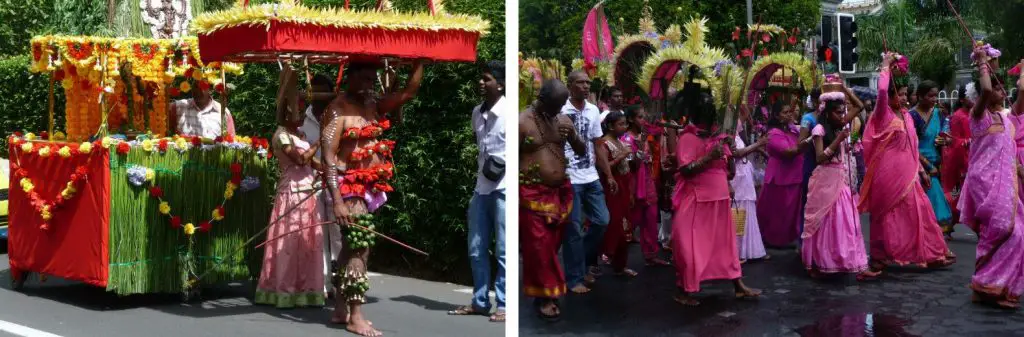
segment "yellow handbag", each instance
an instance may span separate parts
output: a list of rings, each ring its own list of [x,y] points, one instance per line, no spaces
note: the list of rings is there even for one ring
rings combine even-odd
[[[746,210],[741,208],[732,208],[731,210],[734,224],[736,229],[736,233],[739,237],[745,234],[746,220]]]

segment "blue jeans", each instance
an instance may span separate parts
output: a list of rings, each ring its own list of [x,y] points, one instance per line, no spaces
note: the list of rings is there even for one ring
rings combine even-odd
[[[505,310],[505,191],[495,191],[485,195],[475,193],[471,200],[468,212],[469,231],[468,242],[469,254],[474,284],[472,307],[479,310],[490,310],[489,292],[491,274],[489,250],[493,239],[496,243],[495,253],[498,265],[494,286],[496,295],[497,309]]]
[[[585,184],[573,185],[575,194],[573,204],[573,208],[570,214],[571,223],[565,231],[563,238],[562,258],[568,287],[575,287],[583,283],[583,279],[587,266],[596,266],[603,237],[609,221],[609,214],[600,180]],[[584,234],[582,228],[585,215],[590,223],[588,231]]]

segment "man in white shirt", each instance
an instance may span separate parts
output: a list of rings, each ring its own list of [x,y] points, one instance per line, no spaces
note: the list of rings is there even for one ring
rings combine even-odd
[[[566,276],[567,285],[573,293],[582,294],[590,291],[585,283],[593,283],[595,275],[586,272],[587,267],[596,267],[602,241],[609,219],[609,215],[598,171],[599,168],[607,178],[612,176],[607,160],[600,151],[595,151],[596,142],[603,134],[600,124],[600,113],[597,106],[586,101],[590,86],[590,78],[583,72],[577,71],[568,75],[570,98],[562,108],[561,114],[566,115],[573,123],[578,134],[586,141],[587,149],[585,155],[579,156],[570,149],[566,149],[565,155],[568,160],[567,171],[575,192],[573,207],[570,214],[571,224],[566,230],[563,239],[563,260]],[[619,188],[612,177],[608,182],[613,193]],[[584,217],[589,220],[590,228],[584,235],[583,230]]]
[[[480,81],[480,90],[484,97],[484,103],[472,109],[472,125],[479,151],[477,161],[478,166],[476,187],[468,209],[469,234],[468,239],[469,254],[474,283],[473,298],[470,305],[448,312],[453,315],[490,314],[490,303],[488,292],[491,278],[490,257],[489,251],[492,238],[496,244],[495,253],[498,264],[494,283],[497,311],[489,317],[492,322],[504,322],[506,309],[505,293],[505,191],[507,184],[507,176],[504,172],[505,152],[505,119],[510,116],[516,117],[504,97],[504,82],[505,78],[504,61],[490,61],[486,65]]]
[[[320,141],[321,122],[324,111],[333,98],[334,81],[322,74],[316,74],[311,81],[312,91],[312,102],[307,102],[308,106],[305,112],[305,119],[301,130],[306,135],[306,140],[312,144]],[[323,231],[324,235],[324,247],[323,251],[324,259],[325,292],[330,296],[335,285],[331,274],[339,269],[332,267],[332,262],[337,259],[342,249],[342,237],[339,226],[333,223],[324,225]],[[322,190],[317,197],[317,210],[324,221],[335,221],[331,202],[325,190]],[[321,157],[320,149],[317,148],[316,159]],[[323,183],[317,179],[318,184]],[[302,95],[303,99],[308,96]]]
[[[600,122],[603,123],[606,116],[612,112],[619,112],[624,114],[623,107],[624,99],[622,91],[617,87],[613,86],[608,88],[608,108],[600,114]]]
[[[191,89],[192,98],[174,101],[172,105],[169,118],[176,123],[176,134],[214,139],[223,135],[220,103],[215,101],[211,95],[210,83],[201,81]],[[235,132],[233,119],[229,111],[225,109],[225,116],[227,135],[233,139]]]

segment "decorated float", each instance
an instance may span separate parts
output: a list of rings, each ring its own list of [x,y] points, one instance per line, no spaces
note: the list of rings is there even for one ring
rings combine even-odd
[[[537,99],[542,83],[547,80],[554,79],[565,81],[566,71],[565,67],[557,60],[530,58],[523,59],[520,52],[519,59],[519,106],[520,110],[524,110]]]
[[[38,133],[17,133],[8,137],[12,187],[10,191],[10,265],[15,286],[21,287],[30,272],[80,281],[121,295],[179,292],[200,273],[207,273],[204,283],[251,278],[258,274],[261,254],[252,249],[242,251],[234,249],[267,224],[269,215],[268,201],[273,190],[267,141],[256,137],[230,136],[214,139],[172,135],[176,123],[167,119],[171,100],[188,97],[192,90],[212,89],[226,95],[225,73],[240,74],[238,65],[202,62],[196,38],[160,39],[124,39],[78,36],[38,36],[31,40],[33,59],[30,71],[50,76],[50,127]],[[63,109],[58,109],[54,91],[64,89]],[[57,111],[63,110],[64,125],[57,125]]]
[[[184,37],[179,28],[153,31],[164,39],[128,39],[85,37],[43,36],[32,39],[33,71],[51,76],[49,130],[10,136],[12,182],[18,186],[11,190],[10,262],[14,285],[20,288],[30,272],[81,281],[121,295],[144,293],[184,293],[187,300],[199,286],[222,281],[257,278],[263,253],[250,244],[268,228],[273,182],[268,140],[232,135],[210,139],[173,135],[174,121],[168,120],[168,101],[200,88],[217,91],[225,108],[231,87],[226,75],[240,73],[242,68],[229,62],[275,62],[286,58],[311,63],[345,63],[351,56],[393,59],[428,59],[436,61],[475,61],[477,41],[490,25],[478,17],[445,13],[439,1],[430,1],[431,14],[404,14],[391,11],[388,1],[379,1],[377,11],[307,8],[293,2],[248,6],[247,1],[227,10],[199,15],[191,25],[198,37]],[[64,131],[58,131],[54,90],[63,88],[66,98]],[[387,120],[356,132],[371,131],[375,137],[388,128]],[[366,173],[384,180],[391,174]],[[188,27],[176,21],[168,27]]]
[[[705,35],[708,31],[706,18],[694,18],[685,24],[681,29],[677,26],[670,27],[666,33],[669,43],[646,60],[636,81],[638,87],[644,91],[652,101],[661,101],[663,106],[667,106],[667,99],[676,92],[683,89],[685,83],[689,80],[691,68],[698,71],[693,81],[711,89],[716,105],[720,107],[724,105],[726,101],[725,96],[730,94],[723,90],[721,83],[725,78],[712,74],[718,66],[726,65],[727,59],[724,49],[712,47],[705,42]],[[681,116],[665,116],[669,119],[677,119]],[[685,36],[685,41],[679,42]]]

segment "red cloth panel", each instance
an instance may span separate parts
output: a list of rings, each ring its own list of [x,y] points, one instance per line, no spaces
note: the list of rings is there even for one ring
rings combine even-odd
[[[437,61],[453,61],[472,62],[476,60],[476,47],[479,37],[478,33],[454,30],[436,31],[335,28],[306,25],[275,21],[271,23],[269,31],[266,26],[241,26],[222,29],[209,34],[199,35],[198,39],[202,62],[227,61],[276,62],[275,58],[265,56],[269,53],[294,52],[327,53],[384,57],[411,58],[425,58]],[[264,56],[249,58],[236,57],[241,53],[256,53]]]
[[[40,228],[43,221],[38,211],[33,207],[27,194],[21,187],[20,178],[12,172],[9,199],[10,236],[9,241],[9,260],[16,277],[23,271],[30,271],[84,282],[91,285],[107,287],[109,261],[108,246],[110,211],[110,182],[109,151],[96,149],[89,155],[77,154],[64,159],[55,153],[44,159],[35,153],[24,154],[12,145],[9,150],[12,155],[11,163],[18,161],[43,199],[51,202],[65,187],[76,167],[88,163],[88,176],[74,196],[52,213],[48,231]]]

